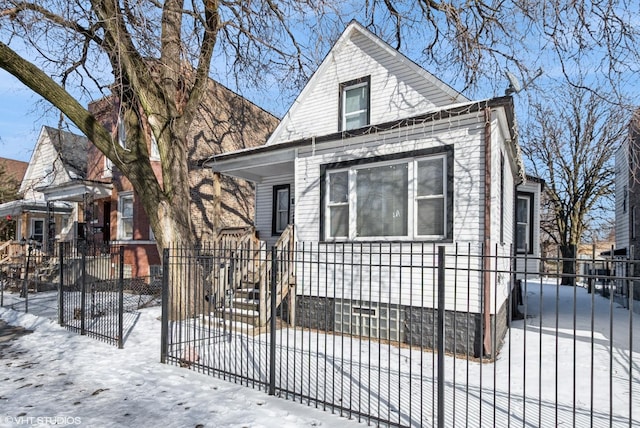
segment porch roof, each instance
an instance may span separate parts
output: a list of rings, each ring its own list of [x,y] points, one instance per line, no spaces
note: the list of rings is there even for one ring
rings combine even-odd
[[[343,141],[348,138],[365,136],[372,133],[398,129],[400,127],[420,125],[461,115],[477,112],[484,108],[496,109],[503,112],[505,121],[501,121],[506,135],[510,136],[509,141],[514,147],[518,145],[512,97],[506,96],[486,100],[461,103],[409,118],[376,125],[372,125],[357,129],[275,144],[259,146],[216,155],[198,162],[199,166],[206,168],[210,168],[214,171],[260,183],[265,177],[269,177],[294,173],[294,163],[298,148],[337,141]],[[523,174],[523,167],[519,158],[518,149],[514,149],[518,171]]]
[[[47,213],[47,202],[43,201],[34,201],[16,200],[0,204],[0,219],[9,216],[16,217],[25,212],[40,213]],[[72,209],[69,205],[61,202],[60,202],[54,204],[53,208],[56,213],[71,213]]]
[[[83,202],[85,194],[93,194],[95,198],[103,198],[110,197],[113,185],[109,183],[87,180],[73,180],[53,186],[48,186],[36,189],[44,194],[47,201],[60,201]]]
[[[296,147],[302,144],[290,144],[288,143],[275,146],[263,146],[236,151],[228,154],[235,155],[225,158],[218,158],[217,156],[203,163],[204,168],[210,168],[214,171],[241,178],[257,183],[261,183],[264,178],[269,177],[294,173],[294,163],[296,152]]]

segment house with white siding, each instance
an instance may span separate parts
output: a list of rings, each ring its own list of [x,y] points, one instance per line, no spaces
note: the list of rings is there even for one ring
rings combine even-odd
[[[9,217],[16,222],[16,241],[33,239],[45,251],[50,251],[54,241],[73,241],[83,237],[85,231],[79,225],[83,225],[83,215],[82,206],[74,202],[52,200],[45,195],[45,190],[49,187],[64,187],[84,180],[87,166],[87,147],[88,141],[85,137],[61,130],[43,126],[37,140],[19,189],[21,199],[5,203],[0,205],[0,216]]]
[[[464,331],[450,351],[493,355],[506,331],[508,303],[514,283],[509,274],[512,250],[517,243],[527,252],[538,245],[537,229],[540,182],[527,181],[519,154],[513,102],[509,96],[483,100],[470,100],[389,46],[358,23],[351,21],[264,145],[214,156],[204,163],[216,172],[248,180],[256,185],[255,227],[260,239],[273,246],[289,224],[293,224],[297,243],[295,301],[296,323],[348,334],[359,334],[429,346],[432,337],[434,310],[437,298],[433,274],[426,275],[425,266],[437,266],[436,248],[443,245],[450,254],[463,247],[469,266],[463,274],[447,276],[445,302],[447,334],[453,337]],[[408,318],[424,320],[422,327],[407,332]],[[446,263],[453,266],[457,259],[451,256]],[[517,241],[515,233],[525,233]]]

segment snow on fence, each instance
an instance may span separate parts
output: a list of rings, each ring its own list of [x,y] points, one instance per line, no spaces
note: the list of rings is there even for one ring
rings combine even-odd
[[[286,255],[261,249],[175,248],[165,250],[163,264],[163,306],[162,361],[182,366],[375,425],[388,426],[637,426],[640,422],[640,368],[634,363],[640,356],[640,338],[634,288],[640,288],[621,266],[627,261],[598,261],[618,268],[604,269],[582,258],[576,274],[516,272],[516,256],[467,245],[434,246],[407,244],[340,244],[299,244]],[[277,266],[283,255],[295,269],[285,289]],[[539,260],[539,264],[557,266],[571,261],[558,258]],[[265,307],[272,315],[264,325],[257,321]],[[384,256],[390,252],[412,257]],[[266,286],[258,284],[256,278],[267,281]]]

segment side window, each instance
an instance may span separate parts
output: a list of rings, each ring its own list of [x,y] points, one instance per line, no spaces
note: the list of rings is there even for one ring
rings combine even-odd
[[[286,185],[273,186],[273,199],[272,222],[272,234],[275,235],[282,233],[286,228],[289,223],[290,203],[290,187],[287,183]]]
[[[158,144],[153,134],[151,134],[150,158],[150,160],[156,161],[160,160],[160,154]]]
[[[133,207],[134,199],[132,193],[128,193],[124,194],[120,194],[118,200],[118,239],[129,240],[133,239]]]
[[[44,236],[44,219],[31,219],[31,232],[29,236],[36,241],[43,244]]]
[[[340,84],[340,130],[342,131],[360,128],[370,123],[370,76],[367,77],[343,83]]]
[[[527,194],[520,194],[517,196],[516,217],[516,248],[517,252],[522,253],[526,252],[531,253],[532,251],[532,229],[531,225],[532,219],[532,203],[533,195]]]
[[[331,238],[343,238],[348,237],[349,229],[349,170],[330,172],[327,175],[327,186],[328,190],[327,201],[327,211],[326,215],[328,226],[328,236]]]

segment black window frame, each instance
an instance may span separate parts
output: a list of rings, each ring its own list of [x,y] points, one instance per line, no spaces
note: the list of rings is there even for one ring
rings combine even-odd
[[[287,226],[291,220],[291,188],[290,184],[282,184],[273,186],[272,191],[272,236],[279,236],[285,230],[277,231],[277,196],[279,191],[286,189],[287,191]]]

